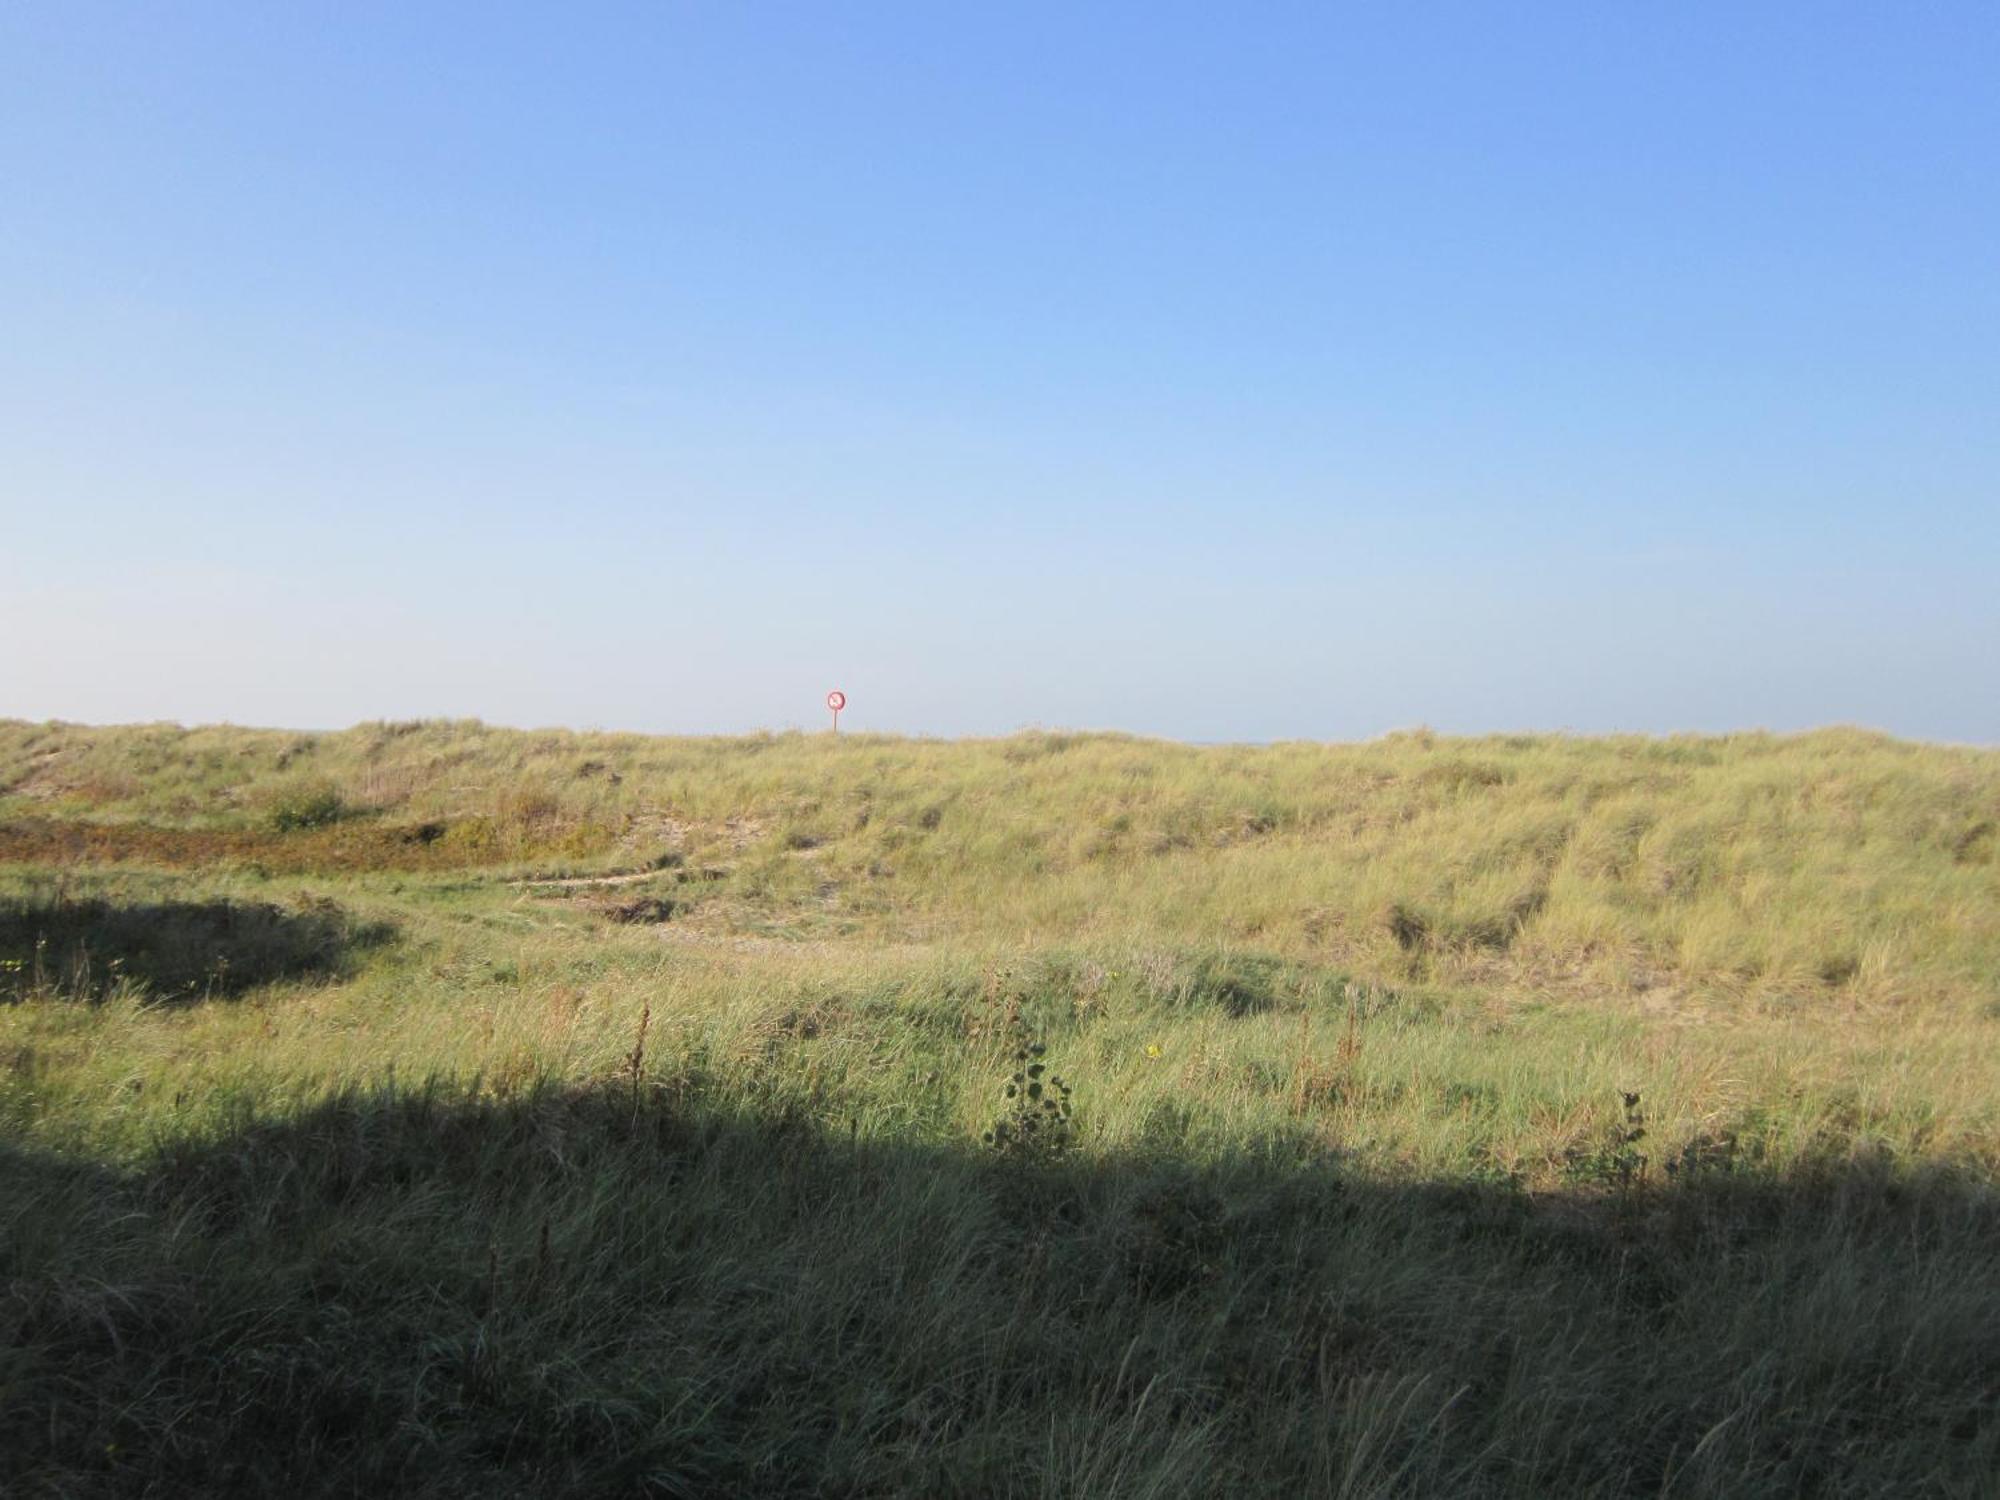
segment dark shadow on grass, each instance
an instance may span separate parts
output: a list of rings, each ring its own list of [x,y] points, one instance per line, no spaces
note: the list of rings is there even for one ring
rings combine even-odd
[[[351,975],[361,955],[394,937],[394,928],[385,922],[360,920],[331,900],[288,908],[269,903],[226,900],[135,902],[91,899],[0,900],[0,1000],[19,1000],[38,995],[99,1000],[124,985],[140,985],[156,1002],[179,1003],[231,996],[272,981],[309,978],[337,979]]]
[[[0,1489],[20,1493],[572,1495],[1823,1495],[1979,1493],[2000,1459],[1999,1204],[1977,1179],[1844,1162],[1780,1175],[1687,1169],[1669,1185],[1537,1196],[1496,1184],[1370,1180],[1322,1163],[1246,1153],[1197,1166],[1162,1155],[1007,1163],[976,1147],[869,1140],[828,1104],[718,1105],[690,1075],[641,1087],[529,1088],[505,1098],[453,1085],[380,1090],[171,1146],[131,1174],[0,1147]]]

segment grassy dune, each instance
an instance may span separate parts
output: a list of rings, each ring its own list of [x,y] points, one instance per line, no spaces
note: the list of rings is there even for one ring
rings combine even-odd
[[[417,723],[326,734],[0,724],[0,1487],[25,1493],[840,1494],[1991,1494],[2000,1450],[2000,755],[1847,732],[1658,740],[1402,735],[1358,746],[1199,747],[1052,733],[951,744],[860,736],[676,740]],[[1005,1149],[1014,1074],[1064,1078],[1072,1111]]]

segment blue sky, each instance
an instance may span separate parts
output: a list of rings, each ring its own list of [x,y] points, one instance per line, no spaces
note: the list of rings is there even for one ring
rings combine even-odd
[[[332,725],[421,714],[686,732],[820,724],[825,689],[846,689],[851,727],[957,735],[1049,723],[1211,739],[1368,736],[1395,727],[1683,730],[1863,723],[1914,736],[2000,742],[2000,8],[1950,5],[1404,6],[119,5],[65,1],[0,9],[0,715]]]

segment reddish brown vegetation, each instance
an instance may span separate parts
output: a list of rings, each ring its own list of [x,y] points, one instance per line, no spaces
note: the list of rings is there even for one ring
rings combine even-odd
[[[329,827],[281,833],[263,829],[194,829],[46,818],[0,821],[0,862],[47,865],[128,863],[172,867],[253,865],[274,873],[345,872],[368,870],[438,870],[496,864],[531,852],[503,841],[483,819],[450,824],[396,825],[346,822]]]

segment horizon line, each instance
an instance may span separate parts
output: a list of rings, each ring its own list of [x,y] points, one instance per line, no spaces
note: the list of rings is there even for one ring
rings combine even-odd
[[[1084,727],[1030,723],[1000,732],[950,734],[919,731],[760,726],[741,730],[665,731],[556,724],[508,724],[473,716],[444,715],[363,719],[344,726],[310,727],[247,723],[226,719],[189,722],[177,719],[96,721],[0,715],[0,725],[95,731],[172,730],[188,734],[222,729],[261,734],[339,736],[375,729],[461,728],[512,734],[698,741],[815,738],[954,744],[993,742],[1039,735],[1128,741],[1202,749],[1271,748],[1289,745],[1360,746],[1395,740],[1466,741],[1523,739],[1581,741],[1697,741],[1754,738],[1788,740],[1847,735],[1909,745],[1987,751],[2000,750],[2000,742],[1941,739],[1902,734],[1867,724],[1836,721],[1793,730],[1750,726],[1719,730],[1601,730],[1496,728],[1472,731],[1446,731],[1424,723],[1399,726],[1358,737],[1279,736],[1266,738],[1198,739],[1109,727]]]

